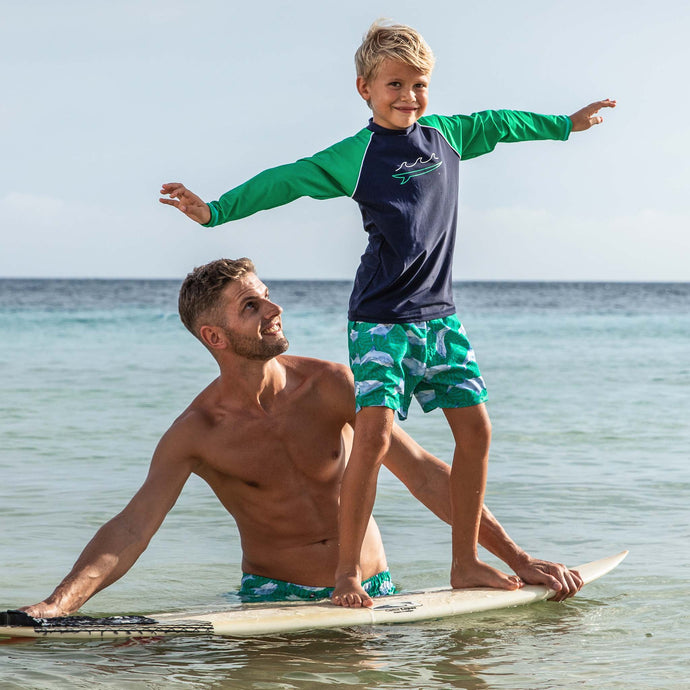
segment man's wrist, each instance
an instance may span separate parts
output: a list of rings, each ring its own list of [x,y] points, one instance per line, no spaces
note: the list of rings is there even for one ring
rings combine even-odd
[[[531,562],[532,558],[527,552],[518,548],[502,559],[514,572],[518,572],[522,568],[526,566]]]

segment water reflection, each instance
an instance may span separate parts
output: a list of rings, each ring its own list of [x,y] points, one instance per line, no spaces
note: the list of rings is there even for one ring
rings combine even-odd
[[[34,688],[213,688],[218,690],[245,688],[264,690],[316,688],[326,686],[384,688],[459,688],[477,690],[502,687],[517,688],[535,687],[535,668],[553,672],[568,647],[577,644],[583,627],[589,627],[601,604],[580,599],[576,604],[540,604],[528,607],[418,624],[292,634],[251,639],[182,637],[157,640],[118,642],[89,642],[38,640],[31,644],[0,647],[0,657],[5,656],[5,676],[22,680],[2,686],[8,690]],[[22,669],[35,669],[23,676]]]

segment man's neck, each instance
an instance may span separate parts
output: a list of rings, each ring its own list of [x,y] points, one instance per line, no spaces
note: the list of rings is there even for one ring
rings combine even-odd
[[[287,372],[285,366],[277,356],[267,361],[257,361],[245,359],[235,359],[219,363],[221,372],[219,380],[222,398],[249,409],[253,407],[266,411],[270,410],[276,398],[287,387]]]

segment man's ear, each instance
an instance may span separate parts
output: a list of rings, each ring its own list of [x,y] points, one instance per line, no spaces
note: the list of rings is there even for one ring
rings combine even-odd
[[[211,326],[205,325],[200,327],[199,334],[200,338],[207,347],[212,350],[218,350],[223,349],[228,345],[223,330],[216,326]]]

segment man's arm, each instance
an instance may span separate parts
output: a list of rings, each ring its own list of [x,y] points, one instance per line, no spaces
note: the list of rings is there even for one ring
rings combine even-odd
[[[414,496],[441,519],[450,524],[450,466],[426,451],[398,426],[394,425],[390,449],[383,461],[384,465],[401,480]],[[582,581],[578,573],[558,564],[533,558],[522,549],[512,540],[485,505],[482,512],[478,542],[485,548],[504,562],[527,584],[545,584],[559,593],[553,599],[561,600],[574,595],[582,586]]]
[[[33,617],[53,617],[67,615],[77,610],[95,594],[120,578],[130,569],[146,548],[151,539],[176,501],[192,470],[193,463],[179,451],[185,443],[181,433],[170,430],[161,440],[154,454],[146,480],[124,510],[101,527],[85,548],[70,572],[45,600],[22,609]]]

